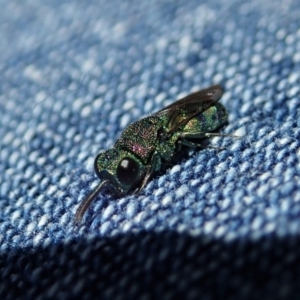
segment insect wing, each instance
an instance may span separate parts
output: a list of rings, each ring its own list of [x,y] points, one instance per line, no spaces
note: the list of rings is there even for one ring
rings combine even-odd
[[[188,123],[188,121],[195,117],[196,115],[200,114],[216,103],[221,97],[223,93],[222,87],[218,85],[215,85],[208,88],[191,94],[173,103],[154,114],[155,116],[164,117],[168,117],[168,132],[171,133],[175,131],[180,127]]]

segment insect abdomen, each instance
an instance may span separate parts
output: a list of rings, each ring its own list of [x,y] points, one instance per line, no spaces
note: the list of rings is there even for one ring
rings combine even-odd
[[[184,126],[183,131],[184,132],[192,133],[197,132],[210,132],[214,131],[223,125],[227,123],[228,116],[226,111],[224,107],[220,103],[216,103],[216,104],[212,106],[202,113],[192,119]]]

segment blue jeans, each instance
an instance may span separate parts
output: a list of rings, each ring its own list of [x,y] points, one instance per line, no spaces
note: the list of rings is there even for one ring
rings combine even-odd
[[[296,299],[300,292],[300,237],[300,166],[299,162],[300,114],[300,6],[298,1],[201,1],[71,1],[14,1],[2,0],[0,12],[0,184],[0,299],[94,299],[97,294],[102,299],[173,299],[177,296],[186,299]],[[188,157],[171,165],[152,180],[141,193],[117,198],[105,188],[87,211],[80,226],[74,228],[73,221],[77,207],[98,182],[93,169],[94,159],[99,152],[111,148],[121,133],[129,124],[155,112],[183,96],[213,84],[222,84],[225,92],[220,102],[228,109],[229,121],[220,133],[241,137],[217,137],[209,140],[209,145],[219,149],[208,148],[192,151]]]

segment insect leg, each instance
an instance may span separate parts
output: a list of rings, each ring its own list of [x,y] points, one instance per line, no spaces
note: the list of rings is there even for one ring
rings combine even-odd
[[[205,148],[202,145],[194,142],[192,142],[186,139],[183,139],[177,142],[180,143],[180,144],[191,148],[195,148],[200,147]]]
[[[206,133],[204,132],[182,132],[180,135],[180,139],[184,140],[186,139],[193,138],[191,139],[196,139],[205,138],[206,137]]]
[[[181,140],[177,143],[181,143],[179,144],[192,148],[201,148],[206,149],[204,148],[209,148],[217,150],[223,150],[227,148],[222,147],[216,147],[209,145],[203,145],[200,143],[190,142],[192,141],[186,140]]]
[[[241,136],[239,136],[228,134],[212,133],[205,133],[205,137],[213,137],[215,136],[226,137],[241,138]]]
[[[148,182],[152,174],[160,168],[161,162],[161,156],[158,152],[154,152],[154,153],[151,159],[150,166],[150,167],[145,176],[140,187],[139,188],[137,192],[140,192],[145,186]]]
[[[198,148],[196,147],[205,148],[210,148],[218,150],[220,150],[225,149],[221,147],[207,146],[209,145],[202,146],[201,143],[196,143],[189,140],[190,139],[200,139],[218,136],[227,137],[232,137],[239,138],[239,136],[229,135],[225,134],[213,133],[196,132],[192,133],[181,133],[180,136],[181,140],[180,138],[179,142],[182,146],[183,145],[193,148]]]
[[[183,139],[191,139],[189,138],[195,139],[204,138],[215,137],[219,136],[220,137],[229,137],[240,138],[240,136],[232,135],[228,134],[224,134],[209,132],[191,132],[193,133],[188,132],[184,132],[180,134],[180,138]]]

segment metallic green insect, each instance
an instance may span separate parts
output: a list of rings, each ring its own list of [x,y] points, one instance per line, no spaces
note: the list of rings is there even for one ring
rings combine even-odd
[[[215,85],[208,88],[189,95],[183,99],[179,100],[148,117],[146,117],[128,126],[117,141],[112,149],[106,151],[100,154],[96,157],[94,165],[97,176],[102,180],[80,205],[75,216],[75,225],[80,222],[86,210],[105,184],[116,195],[121,196],[133,191],[138,192],[144,188],[153,174],[161,169],[174,158],[174,155],[180,151],[182,145],[190,147],[201,147],[201,141],[205,138],[218,135],[220,134],[212,133],[227,122],[227,113],[225,109],[218,101],[224,92],[219,85]]]

